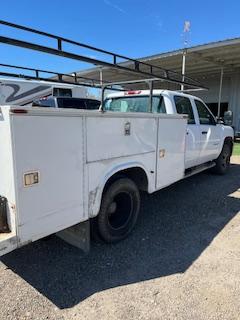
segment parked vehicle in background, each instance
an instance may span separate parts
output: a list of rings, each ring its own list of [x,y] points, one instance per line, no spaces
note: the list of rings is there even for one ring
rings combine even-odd
[[[36,80],[31,80],[0,78],[0,105],[32,105],[33,100],[39,99],[43,97],[52,96],[70,97],[83,98],[87,97],[87,88],[85,87],[67,84]]]
[[[36,100],[34,100],[32,104],[33,107],[44,107],[65,108],[80,109],[93,110],[98,110],[101,104],[100,100],[88,98],[83,98],[63,97],[46,97]]]

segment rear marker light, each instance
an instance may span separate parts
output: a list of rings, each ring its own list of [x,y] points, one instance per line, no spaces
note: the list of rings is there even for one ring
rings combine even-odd
[[[15,114],[24,114],[28,113],[28,111],[24,109],[12,109],[11,112]]]

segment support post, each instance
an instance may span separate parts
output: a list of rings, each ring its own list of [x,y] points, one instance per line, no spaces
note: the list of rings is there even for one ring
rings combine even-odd
[[[153,92],[153,81],[150,81],[148,82],[149,86],[150,93],[149,98],[149,112],[152,112],[152,108],[153,96],[152,98]]]
[[[182,80],[184,83],[185,77],[185,72],[186,56],[186,49],[183,50],[182,63]],[[184,89],[184,84],[181,84],[181,91],[185,90]]]
[[[223,67],[221,68],[220,81],[219,89],[218,104],[218,108],[217,117],[220,118],[221,108],[221,102],[222,90],[223,74]]]
[[[101,111],[104,112],[104,99],[105,91],[106,87],[103,85],[102,84],[101,95]]]
[[[100,68],[100,84],[102,87],[103,83],[103,71],[101,67]]]

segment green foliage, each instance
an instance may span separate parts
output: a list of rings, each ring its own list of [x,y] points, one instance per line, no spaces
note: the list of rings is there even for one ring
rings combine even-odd
[[[237,155],[240,156],[240,142],[236,142],[238,143],[234,143],[233,154],[233,155]]]

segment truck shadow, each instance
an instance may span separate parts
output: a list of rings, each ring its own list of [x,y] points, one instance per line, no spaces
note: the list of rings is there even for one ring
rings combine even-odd
[[[115,245],[93,244],[90,252],[87,256],[79,250],[54,237],[48,241],[39,241],[9,254],[1,259],[2,262],[60,308],[70,308],[95,293],[115,287],[166,276],[172,274],[185,272],[231,219],[240,211],[240,198],[229,196],[240,188],[240,165],[232,165],[229,174],[223,177],[203,173],[180,182],[152,195],[143,195],[141,212],[138,224],[133,233],[128,239]]]

